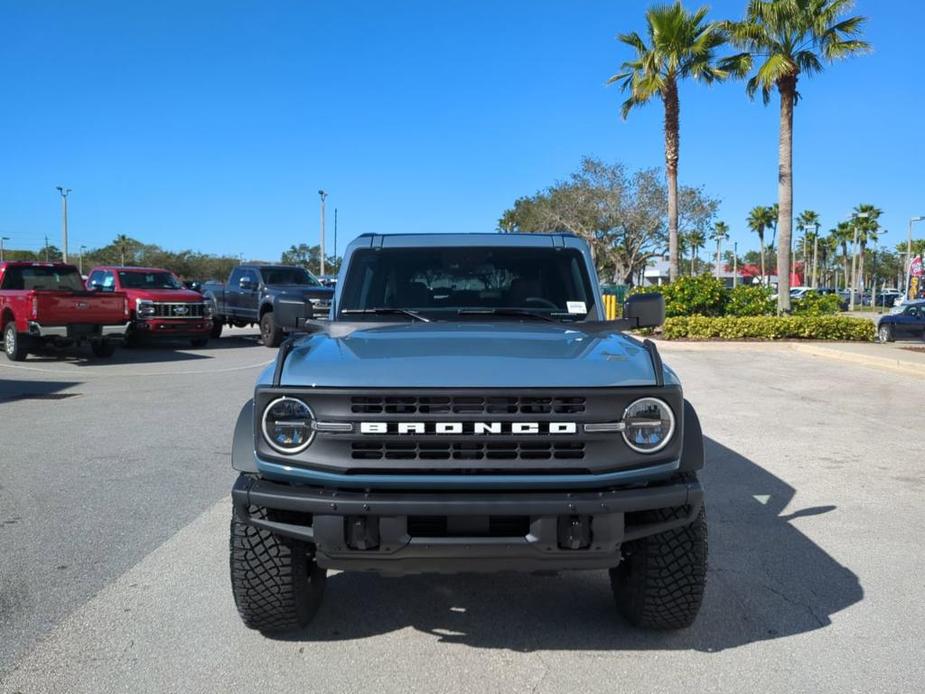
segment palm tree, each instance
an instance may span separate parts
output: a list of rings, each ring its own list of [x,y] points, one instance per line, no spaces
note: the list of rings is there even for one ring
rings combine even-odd
[[[678,81],[690,77],[709,83],[726,77],[727,73],[714,64],[714,50],[724,44],[726,39],[716,23],[704,23],[709,8],[702,7],[692,13],[688,12],[679,0],[672,5],[654,6],[646,11],[648,45],[638,33],[621,34],[618,38],[636,52],[635,59],[623,63],[620,73],[613,75],[607,83],[618,83],[629,96],[622,105],[622,116],[625,120],[633,108],[644,104],[658,96],[663,102],[666,169],[668,189],[669,279],[674,282],[678,274],[679,259],[678,210],[679,113]]]
[[[817,275],[816,271],[817,265],[819,215],[815,211],[809,210],[805,210],[797,219],[797,229],[803,232],[804,278],[805,282],[806,251],[807,243],[811,244],[813,249],[812,264],[812,274],[811,287],[817,288]]]
[[[131,240],[128,236],[124,234],[120,234],[115,238],[114,244],[119,248],[121,259],[120,265],[125,266],[125,257],[126,249]]]
[[[704,246],[706,239],[704,232],[697,230],[695,230],[688,233],[686,239],[691,251],[691,268],[690,273],[692,277],[695,273],[695,260],[697,255],[697,251]]]
[[[717,246],[716,255],[716,259],[715,274],[717,278],[720,276],[721,261],[722,257],[721,250],[723,241],[729,239],[729,227],[725,222],[719,221],[714,226],[712,235],[712,239],[716,241]]]
[[[859,251],[859,267],[854,280],[854,286],[857,286],[857,277],[861,277],[861,290],[863,295],[864,261],[865,252],[868,243],[877,241],[880,230],[879,220],[882,210],[870,204],[860,204],[854,208],[852,223],[856,226]]]
[[[853,242],[853,228],[850,222],[844,221],[839,223],[836,227],[829,232],[834,245],[836,248],[840,245],[842,249],[843,258],[844,286],[846,292],[849,288],[850,277],[849,268],[849,255],[848,244]]]
[[[765,230],[772,227],[773,211],[771,207],[756,206],[750,212],[747,221],[747,225],[751,231],[755,232],[759,238],[762,282],[767,283],[766,261],[765,256],[766,250],[764,242],[764,234]]]
[[[721,67],[742,77],[750,73],[756,59],[762,62],[747,83],[747,94],[752,98],[760,88],[765,105],[776,87],[780,97],[778,200],[779,205],[778,228],[780,239],[778,247],[778,312],[790,313],[789,282],[793,195],[792,162],[793,109],[798,98],[797,85],[800,76],[821,72],[824,61],[829,62],[868,50],[869,44],[858,38],[866,18],[859,16],[842,18],[852,5],[851,0],[749,0],[744,21],[723,23],[723,28],[728,31],[731,42],[744,51],[723,61]]]

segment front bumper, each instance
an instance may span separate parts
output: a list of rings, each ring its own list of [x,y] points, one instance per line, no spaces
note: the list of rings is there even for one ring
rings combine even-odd
[[[133,329],[137,334],[153,337],[176,338],[191,338],[209,336],[212,326],[212,318],[182,319],[172,320],[156,319],[139,319],[134,322]]]
[[[59,326],[45,326],[36,321],[29,321],[28,326],[28,332],[30,336],[40,338],[82,339],[109,338],[123,338],[129,327],[130,323],[106,325],[91,325],[75,324]]]
[[[317,564],[326,568],[401,573],[517,570],[521,571],[606,568],[619,564],[621,543],[691,523],[703,504],[703,487],[694,479],[638,488],[564,492],[370,492],[337,490],[279,483],[242,474],[231,492],[237,520],[314,545]],[[464,530],[432,536],[418,530],[421,519],[441,519],[450,528],[489,527],[489,519],[523,519],[527,530],[522,535],[510,537],[484,533],[467,534]],[[683,512],[671,521],[647,522],[639,513],[664,508],[683,508]],[[250,510],[252,506],[269,508],[269,518],[254,518]]]

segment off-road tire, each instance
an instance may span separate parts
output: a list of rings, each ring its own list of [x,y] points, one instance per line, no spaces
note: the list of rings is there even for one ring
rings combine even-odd
[[[317,566],[309,556],[309,545],[243,523],[233,516],[231,522],[230,545],[230,569],[232,589],[238,613],[246,626],[264,633],[276,633],[296,630],[305,627],[315,615],[321,603],[326,580],[326,570]],[[255,518],[267,518],[266,508],[251,507],[250,512]]]
[[[208,344],[209,338],[195,338],[191,340],[191,346],[194,348],[199,349],[204,347]]]
[[[274,319],[272,311],[268,311],[260,318],[260,331],[264,346],[272,348],[278,347],[283,340],[284,336],[283,330],[276,325]]]
[[[223,330],[224,324],[221,320],[213,319],[212,324],[210,335],[211,338],[216,339],[220,338]]]
[[[109,358],[113,356],[116,346],[114,342],[109,340],[95,340],[90,343],[93,355],[98,358]]]
[[[694,622],[702,603],[707,573],[707,529],[704,508],[699,513],[691,524],[626,543],[623,548],[624,560],[618,567],[610,570],[611,585],[618,609],[633,625],[644,628],[669,630],[689,627]],[[654,523],[675,520],[687,512],[682,509],[662,509],[646,512],[639,522]]]
[[[894,339],[893,332],[891,326],[887,324],[878,326],[877,332],[878,340],[882,343],[892,342]]]
[[[23,361],[27,358],[30,344],[30,340],[27,335],[23,335],[17,332],[15,323],[11,320],[6,325],[3,332],[4,350],[7,358],[11,361]]]

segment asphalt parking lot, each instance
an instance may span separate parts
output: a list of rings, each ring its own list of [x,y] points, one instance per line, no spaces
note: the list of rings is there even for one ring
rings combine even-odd
[[[244,629],[235,613],[227,577],[231,431],[239,408],[272,352],[256,344],[256,333],[236,330],[205,350],[150,349],[119,353],[111,363],[44,357],[15,365],[0,361],[0,692],[316,691],[320,692],[797,691],[920,692],[925,678],[925,604],[919,599],[925,567],[925,462],[916,396],[924,382],[912,376],[781,350],[663,350],[664,358],[678,371],[703,421],[709,457],[704,477],[711,536],[709,581],[704,609],[694,628],[678,633],[640,633],[624,623],[613,608],[606,573],[384,578],[363,574],[332,574],[319,618],[304,632],[276,641]]]

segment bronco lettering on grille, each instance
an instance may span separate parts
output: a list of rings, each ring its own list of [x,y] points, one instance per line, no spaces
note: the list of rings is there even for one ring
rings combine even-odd
[[[573,422],[468,422],[360,422],[360,434],[386,435],[393,434],[404,435],[413,434],[464,435],[559,434],[577,434],[577,424]]]

